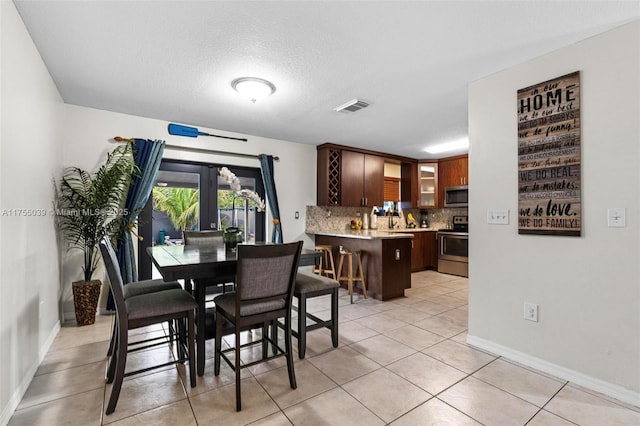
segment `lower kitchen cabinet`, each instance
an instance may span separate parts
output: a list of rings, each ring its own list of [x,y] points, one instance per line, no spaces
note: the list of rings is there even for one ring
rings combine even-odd
[[[410,258],[411,248],[411,239],[408,235],[400,238],[356,238],[320,235],[316,234],[315,239],[316,245],[331,245],[336,266],[338,268],[339,258],[339,247],[341,246],[348,250],[353,251],[359,250],[363,251],[363,266],[365,270],[365,279],[368,296],[381,301],[404,296],[404,290],[411,287],[411,262]],[[344,280],[341,285],[346,286]]]
[[[412,252],[411,271],[414,272],[429,269],[437,269],[437,231],[418,231],[414,233],[414,237],[412,241]]]

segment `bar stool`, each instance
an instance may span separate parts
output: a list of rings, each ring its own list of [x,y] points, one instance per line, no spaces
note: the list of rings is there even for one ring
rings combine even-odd
[[[338,269],[338,282],[347,281],[349,296],[350,294],[350,302],[353,303],[353,287],[355,281],[360,281],[362,284],[362,289],[365,300],[367,297],[367,293],[362,262],[362,250],[353,251],[349,251],[341,247],[340,253],[340,257]],[[353,266],[353,257],[357,256],[357,262],[356,275],[354,275]],[[345,256],[347,259],[347,275],[343,275],[343,267]]]
[[[335,265],[332,253],[332,246],[328,245],[316,245],[315,249],[322,252],[322,256],[320,259],[319,265],[313,267],[313,272],[316,274],[336,279]]]

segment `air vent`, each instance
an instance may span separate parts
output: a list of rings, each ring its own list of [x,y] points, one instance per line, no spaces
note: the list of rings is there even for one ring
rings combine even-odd
[[[334,108],[334,111],[339,112],[355,112],[361,109],[368,107],[369,105],[368,103],[358,99],[354,99],[338,107]]]

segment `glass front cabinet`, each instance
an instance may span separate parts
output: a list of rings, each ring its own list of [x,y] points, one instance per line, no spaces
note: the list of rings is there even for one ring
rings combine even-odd
[[[432,207],[437,207],[437,189],[438,163],[418,163],[418,185],[419,189],[418,206],[419,208]]]

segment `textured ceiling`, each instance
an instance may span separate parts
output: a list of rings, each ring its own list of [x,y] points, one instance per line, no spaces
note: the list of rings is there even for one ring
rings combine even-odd
[[[416,158],[437,158],[422,151],[423,147],[467,135],[467,84],[472,81],[640,17],[640,1],[434,1],[324,2],[116,1],[14,1],[65,102],[196,126],[311,144],[331,142]],[[237,94],[229,85],[234,78],[251,75],[272,81],[277,87],[275,95],[254,105]],[[356,97],[370,103],[370,107],[352,114],[336,113],[332,109]]]

